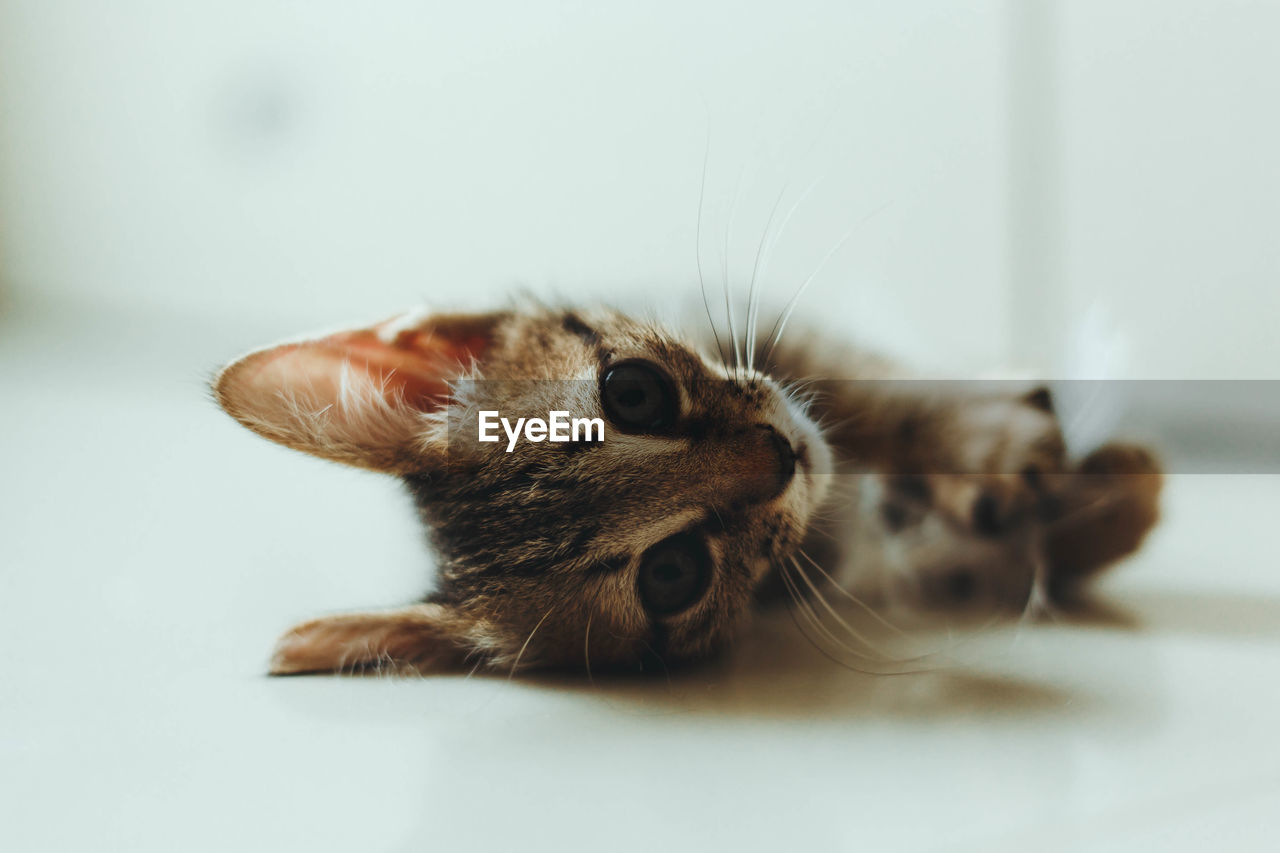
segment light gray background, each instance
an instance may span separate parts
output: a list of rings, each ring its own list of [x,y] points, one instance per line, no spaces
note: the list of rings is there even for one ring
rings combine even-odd
[[[853,228],[804,301],[813,315],[948,373],[1013,364],[1056,375],[1207,378],[1277,377],[1280,3],[1143,0],[1113,2],[529,3],[0,0],[0,848],[7,850],[467,850],[471,849],[1272,850],[1280,785],[1275,667],[1280,631],[1276,477],[1182,475],[1169,479],[1164,522],[1143,552],[1103,586],[1114,613],[1089,624],[1050,622],[986,636],[929,672],[908,677],[864,677],[833,665],[806,644],[783,613],[763,621],[725,665],[654,683],[264,678],[272,640],[293,621],[343,609],[405,603],[422,591],[429,566],[408,503],[392,481],[307,459],[255,438],[215,410],[203,386],[209,370],[243,349],[314,327],[386,315],[422,300],[449,306],[493,305],[521,284],[551,294],[684,304],[695,292],[697,203],[710,127],[702,258],[715,287],[730,219],[729,273],[741,293],[772,203],[785,188],[788,205],[812,183],[762,280],[777,303]],[[1216,408],[1194,421],[1203,453],[1237,450]],[[1267,435],[1268,414],[1254,410],[1250,428]]]
[[[710,131],[703,259],[718,284],[724,233],[733,218],[729,274],[741,286],[777,194],[786,189],[784,209],[814,180],[763,281],[778,303],[853,226],[856,233],[817,279],[804,305],[916,354],[927,365],[1015,363],[1044,372],[1078,374],[1082,362],[1070,341],[1090,312],[1125,339],[1125,357],[1107,362],[1111,375],[1191,378],[1276,377],[1280,199],[1277,40],[1280,4],[1165,0],[1046,2],[551,3],[291,2],[0,2],[0,273],[13,299],[146,306],[198,315],[225,326],[250,313],[283,333],[391,312],[416,301],[469,304],[503,298],[516,284],[575,298],[638,289],[659,300],[687,296],[695,277],[694,236],[705,139]]]

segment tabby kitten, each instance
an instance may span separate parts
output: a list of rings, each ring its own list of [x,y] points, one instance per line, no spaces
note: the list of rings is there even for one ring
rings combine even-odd
[[[287,674],[395,667],[422,673],[516,667],[634,668],[700,658],[730,642],[778,570],[821,551],[855,588],[884,591],[911,580],[923,601],[1022,601],[1047,559],[1062,588],[1135,549],[1154,521],[1158,476],[1154,461],[1138,449],[1112,445],[1091,458],[1098,477],[1067,477],[1062,438],[1046,393],[965,393],[901,380],[879,359],[813,341],[733,360],[711,357],[698,341],[611,310],[563,310],[532,306],[481,314],[412,313],[375,325],[272,346],[246,355],[220,371],[212,386],[218,403],[242,424],[273,441],[327,459],[397,475],[408,486],[437,554],[437,588],[425,601],[395,609],[318,618],[287,631],[276,647],[270,672]],[[603,441],[543,441],[527,429],[520,443],[481,441],[481,412],[517,422],[558,412],[605,423]],[[892,566],[886,543],[914,541],[923,551]],[[819,375],[808,402],[789,389],[789,382]],[[1101,496],[1107,506],[1102,526],[1085,511]],[[1151,474],[1138,489],[1117,472]]]

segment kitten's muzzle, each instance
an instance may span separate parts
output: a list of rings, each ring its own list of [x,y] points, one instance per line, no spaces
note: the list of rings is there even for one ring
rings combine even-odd
[[[794,478],[798,462],[804,463],[788,439],[770,425],[758,424],[714,439],[710,444],[709,453],[701,457],[701,465],[690,471],[690,475],[701,488],[706,500],[714,504],[764,504],[781,496]]]
[[[765,495],[759,499],[763,502],[777,497],[784,491],[794,477],[798,456],[790,441],[773,427],[766,424],[759,424],[756,428],[764,433],[764,441],[767,450],[774,458],[764,465],[773,469],[765,474],[766,481],[771,477],[772,485],[765,484]]]
[[[778,455],[779,462],[778,471],[779,491],[783,490],[794,476],[798,459],[798,455],[789,440],[771,427],[766,427],[771,436],[775,451]]]

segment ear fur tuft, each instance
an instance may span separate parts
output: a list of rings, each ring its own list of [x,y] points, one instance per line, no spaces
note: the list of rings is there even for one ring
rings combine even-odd
[[[449,383],[473,368],[492,346],[499,315],[432,315],[417,311],[375,325],[271,346],[248,354],[224,368],[213,381],[213,392],[221,407],[249,429],[276,442],[327,459],[376,470],[403,473],[414,467],[423,435],[449,398]]]

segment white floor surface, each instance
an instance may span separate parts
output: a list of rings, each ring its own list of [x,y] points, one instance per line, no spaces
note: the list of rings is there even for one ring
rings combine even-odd
[[[404,602],[423,590],[428,563],[406,499],[393,481],[309,460],[259,441],[218,412],[202,390],[203,375],[263,332],[247,322],[232,333],[209,317],[170,320],[15,313],[0,324],[0,850],[256,851],[565,850],[1275,850],[1280,838],[1280,477],[1181,476],[1169,483],[1166,521],[1144,551],[1104,586],[1114,619],[1033,625],[920,675],[866,676],[842,669],[812,650],[783,613],[764,621],[727,663],[664,680],[269,678],[262,673],[273,638],[295,620],[335,610]]]

